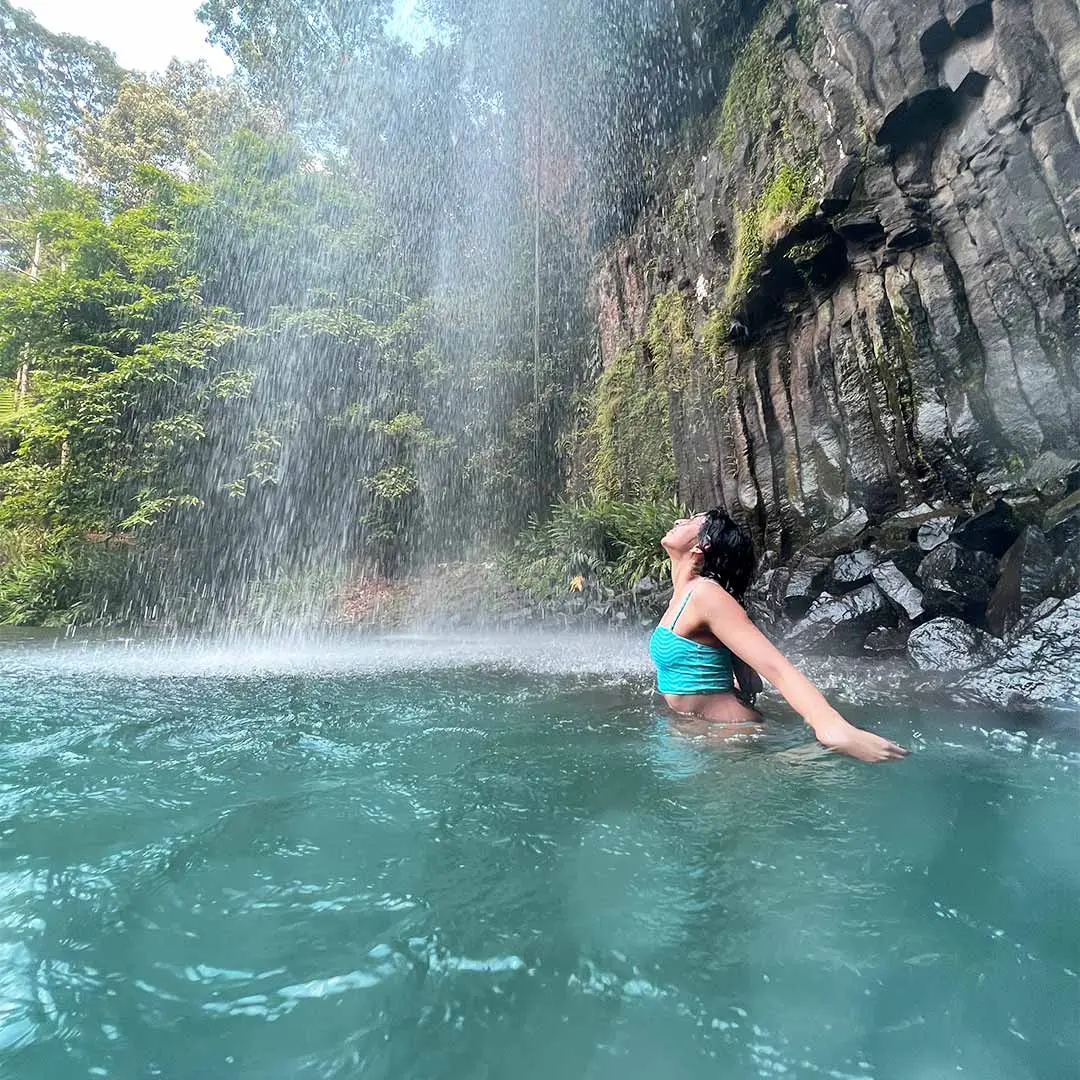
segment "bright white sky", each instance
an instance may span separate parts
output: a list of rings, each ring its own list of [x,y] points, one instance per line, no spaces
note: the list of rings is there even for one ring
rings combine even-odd
[[[15,5],[30,11],[45,28],[55,33],[69,33],[99,42],[114,52],[121,67],[147,72],[163,70],[174,56],[184,61],[206,60],[214,72],[222,75],[232,73],[233,65],[224,52],[206,41],[207,28],[194,17],[201,0],[14,0]],[[418,0],[396,0],[387,29],[417,48],[421,48],[433,32],[430,24],[418,9]]]
[[[99,42],[114,52],[120,66],[146,72],[163,70],[174,56],[184,61],[206,60],[217,74],[226,74],[232,71],[232,64],[223,51],[206,43],[207,28],[194,17],[201,0],[14,0],[15,5],[29,10],[45,28],[55,33],[69,33]]]

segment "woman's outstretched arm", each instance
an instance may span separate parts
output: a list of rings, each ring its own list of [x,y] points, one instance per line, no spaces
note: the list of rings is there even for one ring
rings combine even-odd
[[[868,762],[878,762],[902,759],[908,752],[895,743],[850,724],[828,702],[815,685],[792,664],[754,625],[740,604],[720,586],[709,583],[702,611],[711,632],[733,652],[773,685],[812,729],[818,740],[827,747]]]

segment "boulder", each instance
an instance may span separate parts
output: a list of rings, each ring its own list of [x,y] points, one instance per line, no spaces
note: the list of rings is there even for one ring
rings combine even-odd
[[[769,593],[773,608],[792,618],[799,618],[806,613],[825,587],[831,566],[830,560],[812,555],[805,555],[790,567],[776,571],[771,580]]]
[[[907,640],[906,649],[909,659],[920,670],[939,671],[966,670],[991,661],[996,657],[998,648],[986,633],[954,617],[942,616],[931,620],[912,630]]]
[[[959,685],[993,706],[1008,708],[1030,703],[1059,708],[1080,708],[1080,595],[1063,600],[1049,600],[1040,605],[997,659],[964,677]]]
[[[860,507],[813,539],[806,547],[808,553],[816,555],[830,554],[851,549],[857,538],[867,529],[869,518],[867,511]]]
[[[998,558],[1002,557],[1012,545],[1021,531],[1022,524],[1018,519],[1016,512],[1005,500],[999,498],[994,503],[954,530],[952,540],[966,548],[987,552]]]
[[[974,618],[981,617],[981,612],[995,585],[998,571],[997,560],[987,552],[966,550],[950,540],[935,548],[922,561],[918,570],[918,576],[924,587],[924,606],[928,611],[966,614]]]
[[[877,561],[877,557],[869,550],[858,550],[837,557],[832,564],[830,575],[831,582],[838,587],[838,591],[844,592],[855,586],[869,582],[871,578],[871,573]]]
[[[923,597],[921,592],[893,561],[885,561],[875,566],[872,571],[872,576],[875,583],[885,596],[910,620],[916,620],[924,614]]]
[[[804,617],[789,632],[785,639],[787,644],[798,650],[858,655],[869,632],[875,629],[895,623],[895,615],[888,600],[876,585],[868,584],[840,597],[822,596],[809,610]]]
[[[1080,537],[1080,491],[1076,491],[1064,498],[1047,510],[1043,520],[1043,528],[1051,542],[1059,549],[1070,541]]]
[[[1025,616],[1052,593],[1055,567],[1055,556],[1051,545],[1040,530],[1028,525],[1001,560],[1000,576],[987,605],[986,624],[991,633],[1001,638]]]
[[[651,577],[646,576],[635,583],[632,588],[632,592],[635,597],[643,597],[657,592],[660,587],[657,581]]]
[[[921,503],[896,513],[884,519],[874,527],[873,532],[876,538],[886,543],[906,543],[914,539],[917,529],[926,521],[944,512],[928,503]]]
[[[1080,591],[1080,536],[1067,544],[1062,553],[1055,559],[1049,584],[1049,595],[1058,598],[1066,598]]]
[[[916,542],[921,550],[929,552],[949,540],[958,518],[954,516],[948,515],[928,519],[919,526],[916,535]]]
[[[1067,495],[1070,482],[1080,473],[1080,461],[1070,458],[1064,458],[1049,451],[1038,456],[1025,472],[1024,483],[1025,489],[1035,491],[1048,500],[1059,501]]]
[[[872,631],[867,637],[863,645],[864,652],[879,655],[897,654],[904,653],[911,629],[908,625],[894,628],[888,627],[882,628]]]

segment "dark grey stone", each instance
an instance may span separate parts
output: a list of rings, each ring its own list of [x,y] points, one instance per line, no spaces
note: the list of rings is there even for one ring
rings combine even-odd
[[[924,614],[923,597],[921,592],[894,562],[888,561],[879,564],[873,568],[872,575],[874,581],[885,596],[910,620],[916,620]]]
[[[1002,559],[1000,566],[1000,576],[987,605],[986,625],[991,632],[1001,638],[1053,592],[1055,563],[1055,557],[1052,547],[1040,530],[1028,525]]]
[[[770,599],[775,609],[792,618],[802,617],[821,593],[825,586],[831,565],[830,560],[806,554],[792,566],[778,570],[772,577],[770,583]]]
[[[859,508],[817,536],[807,545],[806,550],[810,553],[816,555],[832,554],[850,549],[869,524],[869,516],[865,508]]]
[[[990,661],[998,654],[992,638],[984,632],[957,618],[943,616],[931,620],[913,629],[907,639],[906,648],[909,659],[918,669],[938,671],[965,670]]]
[[[875,585],[869,584],[841,597],[822,597],[810,609],[802,620],[795,624],[785,638],[786,644],[795,649],[810,652],[829,652],[841,654],[858,654],[869,632],[896,621],[888,600]]]
[[[871,581],[871,572],[877,561],[877,557],[870,550],[860,550],[838,556],[832,564],[830,579],[844,591],[853,586]]]
[[[959,685],[996,707],[1009,708],[1031,703],[1058,708],[1077,708],[1080,704],[1080,595],[1063,600],[1050,600],[1041,605],[995,661],[967,675]]]
[[[919,548],[924,551],[930,551],[949,540],[957,519],[950,516],[929,519],[919,526],[917,532],[917,543]]]
[[[998,576],[998,561],[987,552],[966,550],[950,540],[935,548],[923,560],[919,567],[918,576],[924,586],[924,605],[928,611],[971,615],[983,607],[989,598]]]
[[[1043,527],[1050,540],[1060,546],[1080,536],[1080,491],[1076,491],[1061,500],[1049,509],[1044,516]]]
[[[952,538],[964,547],[987,552],[999,558],[1007,552],[1018,536],[1022,527],[1014,509],[1004,499],[998,499],[991,505],[955,529]]]

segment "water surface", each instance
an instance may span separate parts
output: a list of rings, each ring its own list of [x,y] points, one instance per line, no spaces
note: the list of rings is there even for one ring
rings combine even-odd
[[[789,752],[807,743],[801,725],[781,712],[765,741],[724,744],[681,736],[655,707],[634,639],[398,640],[360,645],[154,648],[140,645],[7,645],[0,661],[0,1042],[4,1077],[369,1077],[403,1080],[827,1077],[1008,1080],[1076,1077],[1080,1050],[1080,839],[1080,743],[1069,722],[1022,732],[1009,717],[928,708],[848,709],[848,714],[915,748],[907,763],[879,768]]]

